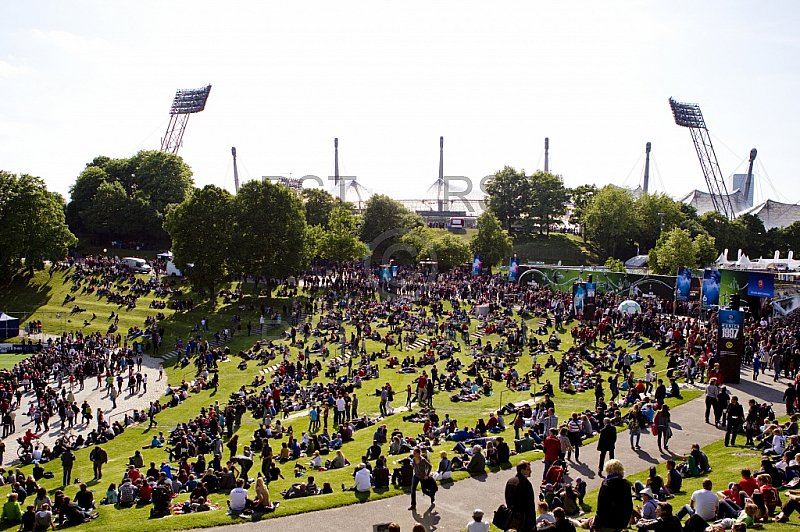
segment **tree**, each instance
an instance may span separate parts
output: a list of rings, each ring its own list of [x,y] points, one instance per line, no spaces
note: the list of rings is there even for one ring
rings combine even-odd
[[[488,196],[487,206],[509,232],[513,223],[518,222],[526,206],[528,182],[524,170],[517,172],[512,166],[506,166],[497,172],[494,177],[485,185]]]
[[[718,257],[718,253],[716,249],[715,238],[707,234],[700,234],[695,236],[693,241],[695,246],[697,267],[704,268],[714,263]]]
[[[538,172],[528,177],[528,184],[525,191],[525,203],[524,210],[530,222],[538,227],[539,235],[543,229],[549,237],[550,225],[562,223],[561,218],[567,213],[566,205],[569,198],[561,180],[556,176],[547,172]]]
[[[309,236],[302,203],[298,195],[286,187],[266,181],[257,181],[253,180],[242,185],[233,200],[234,218],[232,232],[234,236],[230,257],[232,271],[238,274],[253,276],[257,279],[283,278],[306,268],[314,251]]]
[[[587,238],[600,247],[606,255],[618,258],[616,252],[632,241],[635,218],[634,203],[633,198],[629,192],[613,185],[608,185],[599,190],[585,210],[585,224]]]
[[[140,151],[129,159],[115,159],[99,156],[89,163],[71,188],[71,200],[67,207],[67,219],[72,229],[79,234],[98,239],[119,239],[134,238],[154,243],[162,243],[168,239],[163,227],[164,216],[169,208],[182,202],[192,189],[192,172],[179,156],[158,151]],[[108,208],[126,213],[120,218],[108,216]],[[117,205],[109,205],[113,200]]]
[[[447,268],[456,266],[470,262],[471,255],[469,245],[464,239],[452,234],[447,230],[424,227],[415,227],[401,237],[401,242],[405,245],[408,252],[413,255],[417,263],[424,260],[436,261],[439,266]]]
[[[621,260],[610,257],[609,256],[604,265],[604,267],[608,268],[610,272],[626,272],[624,264]]]
[[[325,190],[316,188],[304,188],[302,194],[307,225],[316,225],[327,228],[330,215],[333,209],[335,200],[333,196]]]
[[[382,262],[388,261],[391,256],[397,256],[393,246],[400,242],[400,238],[410,230],[415,227],[423,225],[423,220],[419,215],[411,211],[398,202],[384,195],[377,194],[370,197],[367,201],[362,215],[361,234],[361,240],[369,245],[373,261]]]
[[[435,259],[439,266],[447,268],[458,266],[470,262],[471,258],[471,254],[469,245],[464,239],[450,233],[446,233],[440,238],[436,240],[432,243],[432,248],[431,257]]]
[[[735,258],[738,250],[744,248],[745,244],[745,233],[744,228],[740,225],[733,224],[727,217],[716,211],[712,211],[705,213],[698,218],[699,223],[707,232],[711,236],[715,238],[716,246],[718,253],[722,253],[727,249],[730,255]]]
[[[367,252],[367,247],[356,237],[357,221],[350,209],[344,206],[337,206],[331,211],[328,227],[322,234],[317,246],[317,252],[320,257],[337,262],[343,262],[362,258]]]
[[[662,193],[643,194],[635,200],[636,225],[638,232],[637,236],[640,247],[643,252],[648,250],[655,246],[656,242],[662,234],[681,224],[685,216],[678,203],[667,195]]]
[[[35,268],[41,268],[43,260],[57,261],[64,258],[69,248],[77,243],[75,236],[70,232],[65,220],[65,206],[63,198],[57,193],[49,192],[42,179],[25,174],[18,175],[0,171],[0,242],[0,275],[10,278],[23,262],[30,275]]]
[[[176,266],[183,271],[195,286],[207,289],[213,300],[216,296],[216,288],[225,278],[228,272],[227,263],[231,249],[233,214],[233,196],[227,191],[213,185],[207,185],[202,189],[194,191],[189,197],[168,212],[163,226],[172,240],[172,249]]]
[[[742,248],[745,254],[753,258],[765,256],[769,256],[773,250],[765,249],[767,231],[762,220],[757,216],[750,214],[742,214],[731,225],[740,227],[744,237],[744,244]]]
[[[592,184],[585,184],[568,190],[568,195],[573,207],[568,221],[573,225],[580,227],[581,232],[585,240],[585,232],[583,231],[585,223],[585,209],[591,202],[598,190],[596,186]]]
[[[658,241],[655,247],[651,249],[648,259],[648,264],[652,273],[667,275],[675,275],[679,268],[694,268],[697,262],[697,249],[688,232],[681,229],[676,228],[664,233]]]
[[[481,255],[484,266],[493,266],[501,264],[511,255],[513,248],[511,239],[507,232],[503,230],[499,221],[492,211],[486,211],[477,218],[478,230],[470,242],[470,249],[473,254]]]

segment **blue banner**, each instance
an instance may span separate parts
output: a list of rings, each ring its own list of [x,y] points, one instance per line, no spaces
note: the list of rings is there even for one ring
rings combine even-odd
[[[473,261],[472,272],[473,276],[480,276],[482,271],[482,259],[480,255],[475,255],[473,259]]]
[[[774,297],[774,274],[770,273],[756,272],[750,272],[748,276],[748,288],[747,292],[748,296],[763,297],[770,298]]]
[[[392,266],[391,267],[391,273],[393,278],[397,278],[398,266],[394,265]]]
[[[519,267],[518,260],[517,256],[515,255],[510,259],[509,268],[509,281],[514,282],[517,280]]]
[[[586,303],[587,291],[587,287],[585,283],[575,283],[573,286],[573,306],[576,316],[583,316],[585,308]]]
[[[383,282],[389,282],[392,280],[392,276],[391,267],[389,266],[381,266],[380,273],[380,277]]]
[[[676,297],[677,301],[688,301],[691,289],[691,269],[687,268],[680,268],[677,270],[676,287]]]
[[[702,304],[703,308],[719,305],[720,288],[721,280],[721,273],[717,270],[706,269],[704,272],[702,287]]]

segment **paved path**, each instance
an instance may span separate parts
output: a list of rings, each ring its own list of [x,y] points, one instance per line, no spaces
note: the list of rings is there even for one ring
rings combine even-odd
[[[513,475],[513,471],[502,471],[442,485],[437,495],[435,508],[428,508],[428,498],[418,492],[418,510],[413,513],[407,510],[410,500],[409,496],[400,496],[332,509],[267,520],[259,523],[247,523],[215,527],[214,532],[247,532],[267,527],[279,529],[283,532],[304,532],[314,529],[324,522],[326,530],[361,531],[371,530],[375,524],[395,521],[403,531],[409,531],[414,523],[423,523],[428,531],[464,531],[474,508],[482,508],[486,513],[485,519],[491,520],[494,510],[502,503],[505,483]],[[724,438],[724,431],[704,422],[704,401],[703,396],[673,409],[672,418],[676,429],[670,443],[671,450],[680,453],[688,453],[693,442],[705,446]],[[757,382],[751,381],[751,370],[742,371],[742,383],[728,386],[732,395],[737,395],[745,406],[751,397],[775,404],[776,415],[783,415],[785,411],[781,399],[786,381],[773,383],[771,375],[765,375]],[[642,450],[637,453],[629,449],[627,431],[619,434],[616,456],[625,466],[629,475],[669,459],[669,454],[659,454],[655,437],[648,433],[642,435],[641,444]],[[583,463],[570,462],[568,478],[582,477],[587,482],[589,491],[598,488],[601,480],[597,474],[599,454],[594,443],[582,448],[581,457]],[[539,460],[534,463],[532,479],[538,493],[538,480],[542,477],[543,463]],[[745,440],[741,434],[739,444],[743,444]],[[280,495],[274,494],[276,500],[280,500]],[[293,504],[288,500],[284,505]]]
[[[133,409],[147,409],[150,403],[164,396],[167,386],[166,371],[162,380],[158,380],[158,369],[162,359],[143,355],[142,373],[148,375],[147,393],[142,390],[138,394],[128,395],[127,388],[127,378],[123,386],[123,390],[117,399],[117,409],[113,408],[112,402],[105,389],[105,383],[98,390],[96,377],[86,378],[84,391],[79,391],[77,382],[72,391],[79,406],[86,400],[92,408],[93,416],[91,423],[77,424],[80,420],[79,414],[72,431],[74,435],[87,434],[97,426],[96,413],[98,408],[102,409],[106,419],[112,422],[122,418],[125,412],[132,414]],[[35,425],[26,413],[31,402],[35,400],[36,394],[32,391],[23,395],[21,405],[17,411],[16,432],[5,439],[6,449],[3,459],[4,465],[10,465],[18,460],[17,453],[18,446],[16,439],[24,434],[28,428],[34,429]],[[39,434],[41,441],[52,447],[56,439],[64,433],[59,417],[55,414],[50,421],[50,431]],[[57,382],[53,380],[49,383],[53,388],[57,388]],[[68,380],[65,386],[69,392]]]

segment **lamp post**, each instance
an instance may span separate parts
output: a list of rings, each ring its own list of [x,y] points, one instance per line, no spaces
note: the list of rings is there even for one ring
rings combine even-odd
[[[660,218],[660,235],[663,234],[663,221],[665,214],[666,213],[660,212],[659,211],[658,215]]]

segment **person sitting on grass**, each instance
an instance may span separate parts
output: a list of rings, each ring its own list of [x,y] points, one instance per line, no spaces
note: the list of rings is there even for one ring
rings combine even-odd
[[[240,513],[245,511],[248,507],[252,508],[253,503],[247,499],[248,492],[244,485],[245,484],[244,479],[241,478],[236,481],[236,486],[230,493],[230,499],[226,500],[231,513]]]
[[[360,493],[365,493],[370,491],[372,487],[372,476],[365,463],[360,463],[356,468],[354,475],[355,485],[351,488],[346,488],[344,484],[342,484],[342,491],[354,491]]]
[[[1,517],[3,522],[16,523],[21,522],[22,514],[21,506],[18,501],[18,494],[12,492],[7,495],[8,501],[4,504]]]

